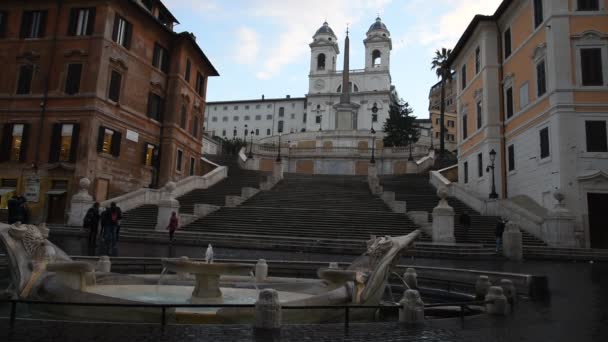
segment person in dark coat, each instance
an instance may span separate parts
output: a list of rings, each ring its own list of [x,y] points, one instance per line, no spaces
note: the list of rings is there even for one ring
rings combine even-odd
[[[497,222],[495,231],[496,243],[496,253],[498,253],[502,248],[502,238],[505,228],[506,220],[502,219],[504,218],[499,218],[498,222]]]
[[[178,229],[179,225],[178,217],[177,216],[176,212],[172,212],[172,213],[169,224],[167,228],[169,230],[170,240],[171,242],[174,241],[174,234],[177,229]]]
[[[99,207],[99,203],[95,202],[93,206],[89,208],[84,218],[83,225],[84,228],[89,230],[88,246],[90,251],[94,251],[96,246],[96,241],[98,232],[98,228],[100,219]]]
[[[120,220],[122,220],[122,213],[121,208],[117,206],[115,202],[112,202],[110,206],[110,214],[112,225],[116,226],[115,227],[115,238],[114,236],[116,243],[119,239],[120,231]]]
[[[107,207],[101,215],[101,219],[102,229],[101,235],[103,240],[102,254],[110,256],[114,256],[116,252],[116,232],[117,228],[116,223],[115,225],[116,220],[112,218],[111,208]]]
[[[29,214],[28,210],[27,201],[25,197],[21,195],[18,195],[17,198],[18,205],[17,208],[17,217],[18,221],[24,224],[27,224],[29,220],[28,219]]]
[[[463,228],[465,237],[469,236],[468,235],[468,232],[471,225],[471,218],[466,210],[460,215],[459,220],[459,222],[462,227]]]

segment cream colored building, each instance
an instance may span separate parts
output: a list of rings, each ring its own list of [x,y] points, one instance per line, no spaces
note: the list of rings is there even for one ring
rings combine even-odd
[[[487,198],[491,190],[491,172],[486,171],[491,150],[496,151],[496,190],[500,198],[509,199],[541,218],[561,213],[572,216],[574,229],[532,232],[554,245],[608,248],[608,139],[607,135],[608,107],[608,0],[588,1],[562,0],[504,0],[493,16],[476,16],[458,42],[450,59],[451,68],[457,73],[456,105],[458,116],[458,181],[470,194]],[[555,191],[564,194],[563,207],[556,206]]]

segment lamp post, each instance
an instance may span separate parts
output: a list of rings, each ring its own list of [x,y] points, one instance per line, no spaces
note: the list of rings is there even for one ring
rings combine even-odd
[[[248,156],[249,159],[253,159],[252,146],[253,148],[253,128],[250,132],[250,147],[249,151]]]
[[[498,198],[498,194],[496,193],[495,178],[495,164],[496,152],[493,148],[489,153],[491,164],[491,165],[486,168],[486,172],[489,172],[490,168],[492,171],[492,184],[491,193],[489,194],[489,198],[492,199],[496,199]]]
[[[408,133],[407,137],[408,137],[409,150],[409,154],[408,161],[412,161],[414,160],[412,156],[412,139],[413,137],[412,133]]]
[[[370,132],[372,136],[372,153],[370,161],[370,164],[375,164],[375,136],[376,132],[373,127],[374,122],[377,117],[378,108],[376,103],[374,103],[372,109],[371,128]]]
[[[237,127],[235,126],[234,125],[233,136],[233,140],[236,140],[237,131]]]
[[[280,162],[282,161],[281,156],[281,138],[282,132],[279,132],[278,147],[278,151],[277,155],[276,162]]]

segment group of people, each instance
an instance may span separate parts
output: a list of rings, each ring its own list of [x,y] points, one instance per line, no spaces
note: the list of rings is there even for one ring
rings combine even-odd
[[[93,254],[97,246],[98,229],[101,224],[101,231],[99,235],[102,237],[101,254],[116,256],[116,244],[119,239],[120,229],[120,221],[122,218],[122,210],[113,202],[104,211],[100,212],[100,204],[96,201],[93,206],[86,212],[83,222],[83,227],[89,229],[88,245],[92,255]]]
[[[7,202],[7,215],[8,215],[7,219],[9,224],[13,224],[17,222],[24,223],[24,224],[28,222],[28,214],[27,201],[25,197],[17,194],[13,194],[13,195]]]
[[[507,221],[503,218],[499,218],[496,225],[495,229],[496,245],[496,254],[502,249],[502,238],[506,225]],[[468,236],[468,231],[471,225],[471,218],[467,211],[465,211],[460,215],[459,220],[460,225],[463,227],[465,236]]]

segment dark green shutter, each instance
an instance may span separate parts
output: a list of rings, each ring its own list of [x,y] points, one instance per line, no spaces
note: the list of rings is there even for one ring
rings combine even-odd
[[[49,163],[54,163],[59,161],[60,149],[61,132],[62,128],[62,124],[58,123],[54,123],[52,127],[52,132],[50,145],[49,156]]]
[[[69,36],[73,36],[76,34],[77,24],[78,13],[79,9],[74,8],[70,10],[70,13],[68,25],[68,30],[67,35]]]
[[[9,160],[10,152],[11,148],[12,138],[13,125],[9,123],[5,123],[3,127],[2,140],[2,144],[0,148],[0,162],[3,162]]]
[[[112,138],[111,149],[111,154],[116,157],[120,156],[121,139],[122,135],[120,132],[116,131],[115,130]]]
[[[94,31],[95,25],[96,12],[96,8],[94,7],[89,9],[89,13],[88,24],[86,31],[87,36],[88,35],[92,35]]]
[[[30,134],[30,124],[26,123],[23,126],[22,140],[20,153],[19,160],[21,162],[26,162],[27,160],[27,151],[29,146]]]
[[[71,141],[70,150],[69,162],[74,163],[76,162],[77,158],[77,154],[79,142],[79,124],[73,124],[73,128]]]
[[[103,148],[104,137],[105,127],[103,126],[99,126],[98,131],[97,150],[97,152],[102,152]]]

